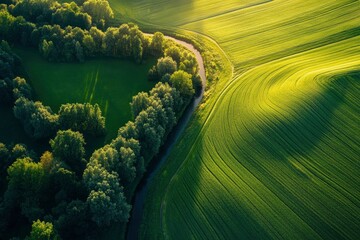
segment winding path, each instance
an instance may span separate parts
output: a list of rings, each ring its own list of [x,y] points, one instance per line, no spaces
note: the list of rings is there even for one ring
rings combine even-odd
[[[200,53],[193,45],[186,42],[169,36],[165,36],[166,39],[170,39],[183,46],[189,50],[194,53],[199,67],[199,74],[201,78],[203,87],[200,95],[195,97],[194,99],[189,105],[179,120],[177,124],[169,135],[164,146],[162,146],[160,151],[158,155],[152,161],[136,190],[132,203],[132,207],[131,216],[129,222],[127,226],[127,231],[126,238],[130,240],[134,239],[138,239],[138,235],[143,213],[144,202],[149,185],[154,177],[164,164],[172,149],[183,132],[189,121],[193,113],[196,109],[200,102],[203,96],[206,85],[206,77],[203,59]],[[144,34],[149,36],[153,34]],[[160,216],[162,215],[160,212]]]

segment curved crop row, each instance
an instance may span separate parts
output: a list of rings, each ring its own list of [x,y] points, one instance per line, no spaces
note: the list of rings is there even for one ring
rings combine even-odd
[[[128,15],[139,21],[194,31],[211,37],[225,50],[234,65],[234,77],[223,92],[212,96],[216,103],[205,123],[202,118],[195,119],[194,124],[204,124],[200,131],[195,127],[186,132],[192,136],[194,131],[199,131],[194,145],[188,146],[189,139],[185,136],[175,149],[162,173],[155,180],[152,195],[161,202],[150,201],[147,206],[142,231],[145,238],[194,239],[284,238],[289,239],[356,239],[360,234],[360,174],[360,135],[360,98],[360,46],[359,1],[335,0],[306,2],[298,0],[287,1],[281,0],[260,3],[255,1],[243,8],[234,8],[229,1],[223,4],[228,9],[213,9],[220,1],[207,1],[207,5],[201,5],[201,0],[180,2],[139,0],[135,1],[123,1]],[[164,14],[154,10],[159,4],[165,9],[177,9],[178,14]],[[207,9],[207,15],[202,15],[203,9]],[[166,188],[158,188],[159,182]],[[147,10],[149,14],[138,14]],[[152,222],[155,217],[162,220]]]

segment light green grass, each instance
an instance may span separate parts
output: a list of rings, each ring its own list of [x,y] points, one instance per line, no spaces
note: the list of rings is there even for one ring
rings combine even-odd
[[[106,127],[107,133],[106,137],[88,144],[94,144],[94,147],[100,147],[107,142],[116,136],[118,128],[122,126],[132,118],[129,104],[133,96],[142,91],[149,91],[155,84],[147,80],[147,73],[151,66],[155,63],[155,59],[150,59],[139,65],[131,61],[125,60],[106,58],[100,58],[90,59],[83,63],[51,63],[41,58],[36,49],[21,48],[17,47],[14,50],[21,58],[30,83],[36,95],[36,99],[51,107],[54,112],[58,111],[61,104],[78,102],[81,103],[89,102],[93,104],[98,103],[106,120]],[[26,143],[32,142],[28,138],[24,137],[22,130],[14,130],[15,135],[4,130],[7,128],[14,129],[19,126],[11,114],[11,111],[4,111],[7,120],[3,119],[4,123],[0,124],[4,129],[0,132],[4,133],[2,141],[9,142],[21,142],[23,138]]]
[[[229,57],[235,69],[232,80],[221,79],[210,97],[197,114],[161,172],[155,179],[149,192],[141,234],[144,239],[240,239],[244,238],[327,239],[356,239],[360,234],[360,115],[360,36],[360,2],[343,0],[313,1],[281,0],[268,2],[248,1],[175,1],[121,1],[111,0],[113,7],[121,6],[127,9],[118,11],[146,26],[174,29],[179,32],[186,30],[208,36],[217,42]]]

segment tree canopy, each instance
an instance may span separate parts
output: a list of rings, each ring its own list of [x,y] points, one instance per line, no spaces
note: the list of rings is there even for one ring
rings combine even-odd
[[[85,154],[85,150],[84,145],[85,145],[85,141],[82,134],[78,132],[75,132],[71,130],[67,130],[63,131],[61,130],[57,132],[56,137],[52,140],[50,140],[51,149],[55,158],[58,158],[69,166],[71,170],[73,170],[79,174],[81,174],[83,169],[86,162],[84,158]]]
[[[102,115],[101,109],[98,104],[91,105],[90,103],[81,104],[77,103],[75,104],[65,104],[61,106],[59,112],[58,111],[60,128],[65,129],[71,129],[74,131],[78,131],[89,134],[97,136],[105,134],[105,119]]]
[[[55,233],[54,228],[52,223],[38,220],[33,222],[32,227],[30,234],[30,236],[25,239],[29,240],[51,240],[60,239]]]

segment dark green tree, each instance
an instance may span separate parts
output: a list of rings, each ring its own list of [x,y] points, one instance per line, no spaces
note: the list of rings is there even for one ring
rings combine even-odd
[[[166,74],[170,74],[174,73],[177,69],[177,63],[170,57],[166,57],[158,59],[157,65],[156,66],[157,72],[160,78],[162,77]]]
[[[85,166],[86,162],[84,158],[85,152],[85,147],[84,149],[85,141],[82,134],[78,132],[75,132],[71,130],[66,130],[64,131],[60,130],[54,139],[50,140],[50,145],[52,149],[53,155],[54,157],[59,159],[65,163],[69,166],[71,170],[75,171],[77,174],[81,174]]]
[[[150,47],[152,54],[156,56],[160,56],[163,52],[163,46],[165,42],[165,38],[163,34],[160,32],[155,32],[152,38],[151,42]]]
[[[150,106],[150,101],[151,101],[149,96],[148,93],[144,92],[141,92],[134,96],[133,95],[132,101],[130,104],[133,117],[136,118],[136,117],[140,112],[144,110],[148,107]]]
[[[105,132],[105,119],[102,115],[101,109],[97,104],[93,105],[89,103],[82,104],[78,103],[73,104],[65,104],[61,106],[58,113],[59,117],[59,124],[62,129],[70,129],[92,135],[97,136],[103,135]]]
[[[15,161],[7,170],[8,174],[8,187],[6,191],[4,196],[5,204],[9,210],[16,207],[20,207],[22,214],[28,218],[28,220],[32,221],[39,218],[43,216],[44,212],[40,206],[40,202],[48,183],[48,178],[45,173],[40,163],[34,163],[31,158],[22,158]]]
[[[87,202],[89,206],[91,215],[91,219],[99,226],[107,226],[111,223],[116,222],[126,222],[129,217],[130,205],[126,201],[123,191],[123,187],[119,183],[119,179],[117,173],[115,172],[110,173],[103,167],[98,163],[97,164],[89,163],[86,168],[84,172],[83,177],[85,183],[90,192],[90,193],[87,199]]]
[[[92,163],[98,163],[108,171],[110,172],[115,171],[115,172],[119,172],[120,167],[119,154],[117,150],[109,145],[105,145],[105,146],[95,151],[94,152],[91,157],[89,162]]]
[[[182,97],[183,97],[185,101],[189,101],[194,95],[195,92],[193,88],[191,76],[190,74],[185,72],[181,70],[174,72],[171,76],[170,81],[171,85],[177,89],[180,93]]]
[[[15,103],[14,110],[13,108],[15,117],[19,119],[23,123],[25,131],[31,136],[36,139],[45,138],[52,136],[58,127],[58,115],[52,113],[51,109],[45,106],[40,102],[34,102],[27,99],[21,96]]]
[[[89,14],[92,18],[93,22],[97,23],[98,25],[101,21],[105,21],[105,23],[106,23],[114,17],[113,11],[112,10],[107,0],[88,0],[83,3],[83,11]]]

